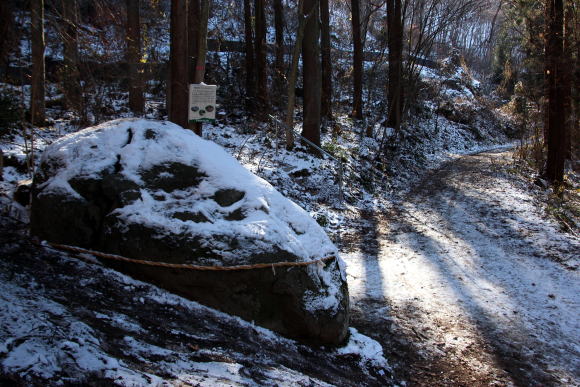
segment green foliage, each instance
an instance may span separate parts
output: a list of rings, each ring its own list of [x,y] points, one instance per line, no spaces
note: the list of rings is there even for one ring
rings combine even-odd
[[[343,161],[347,161],[348,159],[348,150],[344,147],[339,144],[335,141],[331,141],[333,142],[326,143],[322,145],[322,148],[332,155],[336,158],[341,160]]]
[[[322,227],[326,227],[329,225],[329,221],[328,217],[324,214],[319,214],[316,216],[316,220],[318,224]]]
[[[508,92],[508,97],[512,94],[515,83],[521,80],[528,94],[534,101],[538,101],[543,92],[543,73],[544,59],[543,55],[544,45],[544,3],[539,0],[514,0],[506,4],[504,21],[497,51],[497,61],[494,61],[494,76],[500,70],[501,62],[501,46],[511,47],[511,57],[503,59],[510,59],[512,68],[518,68],[518,75],[510,81],[504,76],[500,77],[498,84],[503,81],[504,90]],[[505,61],[503,64],[505,73]]]
[[[498,38],[497,44],[495,48],[492,66],[492,82],[497,85],[497,90],[503,97],[508,98],[513,94],[515,85],[518,80],[518,74],[517,67],[518,59],[514,56],[518,48],[518,42],[506,27],[505,25]]]

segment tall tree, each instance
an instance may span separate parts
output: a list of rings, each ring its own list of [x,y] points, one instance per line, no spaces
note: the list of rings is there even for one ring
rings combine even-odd
[[[305,24],[302,52],[303,58],[304,119],[302,135],[316,145],[320,145],[321,98],[321,76],[320,43],[319,5],[317,0],[304,0],[304,17],[312,13],[312,17],[308,17]]]
[[[284,84],[285,75],[284,64],[284,13],[282,0],[273,0],[274,14],[275,42],[275,62],[274,66],[275,70],[275,75],[274,79],[275,83],[275,88],[278,93],[282,92]]]
[[[255,87],[254,56],[254,43],[252,23],[252,12],[250,0],[244,0],[244,28],[245,50],[246,83],[246,106],[249,111],[254,111],[255,103]]]
[[[2,36],[2,39],[0,39],[0,66],[8,66],[9,53],[12,47],[13,43],[13,35],[15,34],[14,27],[14,17],[12,9],[12,5],[10,1],[0,1],[0,36]]]
[[[332,119],[332,95],[333,91],[332,86],[332,72],[331,55],[330,32],[330,23],[329,0],[320,0],[321,33],[321,50],[322,72],[322,90],[321,115],[329,119]]]
[[[353,45],[353,98],[352,117],[356,119],[362,119],[362,83],[363,61],[363,51],[361,35],[360,8],[360,4],[359,0],[351,0],[351,14]]]
[[[141,61],[141,40],[140,17],[140,0],[126,0],[127,14],[126,39],[127,48],[126,59],[128,66],[129,94],[129,109],[136,115],[142,115],[144,111],[143,76],[143,71]]]
[[[268,95],[267,78],[266,43],[266,21],[264,0],[255,0],[255,48],[256,62],[257,82],[256,86],[257,90],[257,95],[261,109],[259,110],[265,113],[268,109],[269,101]]]
[[[201,0],[201,5],[199,17],[199,27],[196,46],[197,47],[196,62],[193,83],[198,84],[204,81],[206,69],[207,45],[207,30],[209,15],[209,0]],[[203,124],[199,122],[194,124],[194,132],[201,137]]]
[[[188,71],[189,75],[189,83],[195,83],[195,75],[198,50],[198,44],[200,27],[201,7],[200,0],[188,0],[187,8],[188,12],[187,25],[188,36],[187,34],[188,44],[188,61],[189,67]]]
[[[45,68],[44,53],[45,49],[44,30],[44,0],[31,0],[30,4],[31,8],[31,35],[32,67],[31,97],[30,104],[31,122],[35,125],[42,125],[45,121]]]
[[[567,153],[566,117],[568,113],[565,109],[565,90],[566,86],[563,79],[564,67],[563,59],[564,53],[564,41],[563,37],[564,27],[564,7],[563,0],[545,0],[545,21],[546,25],[545,38],[545,53],[547,88],[547,141],[548,155],[544,175],[550,182],[559,182],[563,181],[564,164]]]
[[[187,20],[187,29],[188,33],[187,37],[188,47],[188,84],[195,84],[197,60],[199,50],[198,45],[200,30],[201,7],[200,0],[188,0],[187,9],[188,13]],[[188,128],[194,132],[201,131],[201,127],[196,123],[188,122]]]
[[[389,111],[387,125],[398,130],[401,124],[403,105],[402,74],[403,31],[403,26],[401,0],[387,0],[387,17],[389,58],[388,77],[388,88],[387,92],[388,106]]]
[[[563,52],[563,56],[562,60],[564,64],[568,63],[572,65],[563,66],[562,83],[563,81],[563,94],[564,103],[563,108],[566,113],[566,120],[565,124],[566,130],[566,159],[572,159],[572,132],[574,131],[575,109],[573,98],[574,92],[573,80],[574,78],[574,54],[573,52],[575,44],[576,22],[575,17],[574,4],[569,0],[565,2],[564,19]]]
[[[170,30],[170,74],[168,100],[168,110],[169,120],[185,128],[187,127],[188,121],[188,76],[187,25],[187,0],[171,0]]]
[[[62,15],[64,27],[61,32],[63,40],[63,69],[62,73],[63,79],[63,86],[66,105],[80,113],[82,122],[87,120],[85,108],[82,99],[80,80],[78,48],[78,20],[77,4],[76,0],[62,0]]]
[[[298,65],[304,34],[305,26],[307,18],[303,13],[305,0],[299,0],[297,9],[298,23],[298,28],[296,34],[296,39],[293,50],[292,57],[288,79],[287,92],[287,105],[286,118],[285,122],[286,126],[285,136],[286,142],[286,149],[291,150],[294,146],[294,134],[293,130],[294,126],[294,115],[296,84],[298,69]]]

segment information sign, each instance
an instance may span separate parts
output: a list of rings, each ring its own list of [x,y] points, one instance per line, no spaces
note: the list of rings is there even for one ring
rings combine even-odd
[[[197,122],[212,122],[215,120],[216,112],[216,99],[217,85],[208,85],[201,83],[203,84],[190,84],[189,91],[189,110],[188,119],[190,123]]]

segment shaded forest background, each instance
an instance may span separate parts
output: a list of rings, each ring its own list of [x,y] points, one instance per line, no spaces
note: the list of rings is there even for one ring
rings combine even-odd
[[[2,40],[0,48],[1,76],[6,85],[2,93],[3,130],[23,130],[31,123],[42,126],[52,119],[69,117],[79,128],[127,113],[166,118],[202,134],[201,124],[187,123],[187,84],[203,82],[219,85],[220,120],[246,119],[259,125],[274,114],[286,121],[286,148],[294,147],[293,123],[302,122],[302,136],[320,146],[320,130],[341,131],[335,120],[338,114],[348,114],[367,136],[383,139],[375,157],[377,165],[383,164],[390,148],[396,148],[401,136],[412,134],[421,116],[447,114],[437,99],[441,89],[425,83],[420,74],[426,67],[444,71],[444,58],[450,58],[473,78],[482,80],[477,95],[483,105],[502,107],[515,123],[517,135],[523,142],[519,154],[549,181],[563,182],[565,160],[573,160],[578,153],[578,80],[579,74],[578,5],[572,0],[506,0],[484,1],[420,0],[350,1],[306,0],[291,1],[127,0],[39,0],[21,1],[9,0],[0,5]],[[393,141],[383,141],[389,130],[395,134]],[[46,109],[60,109],[58,114],[46,114]],[[31,84],[30,92],[17,87]]]

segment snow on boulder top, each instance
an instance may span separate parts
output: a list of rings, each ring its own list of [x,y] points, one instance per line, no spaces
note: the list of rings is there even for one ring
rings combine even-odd
[[[47,148],[43,155],[37,179],[39,195],[66,195],[77,201],[86,199],[74,188],[74,182],[80,180],[98,180],[107,175],[116,174],[135,188],[135,197],[114,209],[110,214],[129,228],[133,224],[144,225],[155,232],[154,239],[172,235],[188,235],[199,241],[204,250],[222,258],[220,264],[242,263],[248,256],[274,250],[289,253],[304,261],[337,254],[337,250],[323,230],[302,208],[283,196],[268,183],[250,172],[220,147],[172,123],[140,119],[121,119],[108,122],[64,137]],[[226,241],[234,241],[237,248],[227,245]],[[168,187],[162,183],[172,180]]]

